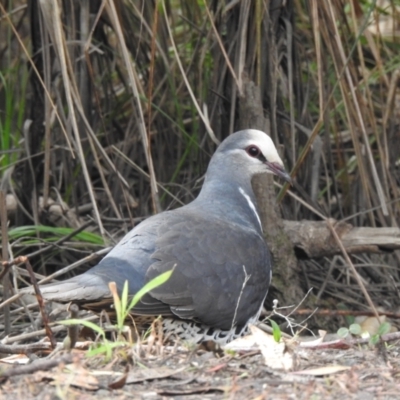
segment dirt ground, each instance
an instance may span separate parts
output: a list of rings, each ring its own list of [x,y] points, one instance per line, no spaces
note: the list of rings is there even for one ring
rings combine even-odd
[[[48,362],[49,358],[36,360],[26,366],[12,366],[0,363],[0,377],[5,371],[10,377],[0,381],[0,399],[106,399],[110,398],[125,399],[315,399],[400,399],[400,340],[374,348],[364,345],[354,345],[347,349],[336,349],[304,348],[299,345],[291,346],[290,353],[295,363],[291,371],[285,372],[265,365],[265,357],[257,350],[233,352],[213,351],[198,348],[190,349],[184,346],[154,346],[150,352],[145,347],[124,349],[114,352],[112,358],[107,362],[101,357],[86,358],[84,350],[75,350],[71,353],[59,352],[51,356],[57,366],[46,370],[42,363]]]

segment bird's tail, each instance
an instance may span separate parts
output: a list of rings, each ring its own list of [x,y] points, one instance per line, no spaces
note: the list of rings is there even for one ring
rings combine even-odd
[[[106,283],[98,276],[88,273],[83,274],[61,282],[53,283],[44,285],[40,285],[40,290],[42,295],[45,300],[66,303],[72,301],[79,303],[82,302],[95,302],[101,299],[111,298],[111,293]],[[21,293],[28,294],[33,294],[34,292],[33,287],[29,287],[21,290]]]

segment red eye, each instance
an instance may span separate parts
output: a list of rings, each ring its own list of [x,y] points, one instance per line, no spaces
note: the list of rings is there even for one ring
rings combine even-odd
[[[259,148],[258,147],[254,145],[250,145],[250,146],[246,148],[246,151],[250,156],[255,158],[259,156],[261,152]]]

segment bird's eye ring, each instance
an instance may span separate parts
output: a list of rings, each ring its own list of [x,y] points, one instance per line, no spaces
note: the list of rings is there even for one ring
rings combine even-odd
[[[250,156],[255,158],[259,156],[261,152],[259,148],[258,147],[254,145],[251,145],[246,148],[247,155],[248,153]]]

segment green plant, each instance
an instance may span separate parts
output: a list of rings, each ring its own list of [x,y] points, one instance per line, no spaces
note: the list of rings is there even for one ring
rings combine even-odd
[[[380,325],[377,333],[371,336],[370,340],[370,344],[372,345],[376,345],[379,341],[383,335],[389,332],[391,328],[391,326],[389,323],[385,322],[381,324]]]
[[[8,232],[9,241],[14,241],[19,240],[19,244],[30,245],[39,243],[37,236],[37,232],[46,235],[46,242],[54,242],[65,236],[71,235],[76,229],[64,227],[56,227],[40,225],[30,225],[28,226],[22,226],[11,229]],[[71,236],[71,240],[88,244],[99,245],[104,245],[104,239],[99,235],[91,232],[81,231],[72,236]]]
[[[123,338],[122,334],[126,331],[124,322],[132,309],[146,293],[165,283],[170,277],[174,270],[170,270],[161,274],[149,282],[133,296],[129,303],[128,288],[128,283],[126,280],[120,297],[116,288],[115,282],[110,282],[109,286],[113,297],[114,306],[116,313],[116,325],[112,329],[118,333],[118,340],[114,341],[114,342],[107,339],[106,334],[106,329],[92,322],[80,319],[72,319],[61,321],[59,323],[66,326],[77,325],[82,325],[94,331],[100,338],[100,342],[93,345],[87,353],[88,358],[98,355],[104,355],[107,360],[111,359],[113,349],[126,345],[127,342]]]
[[[157,287],[165,283],[170,277],[173,271],[174,270],[170,270],[161,274],[149,282],[141,289],[135,294],[128,304],[128,282],[126,281],[123,288],[122,293],[120,298],[116,288],[115,282],[110,282],[109,286],[113,297],[117,320],[117,328],[119,332],[123,332],[124,322],[130,312],[145,294],[146,294]]]
[[[367,332],[363,331],[361,325],[356,323],[351,324],[348,328],[344,327],[340,328],[337,333],[340,338],[345,338],[349,336],[349,334],[356,336],[359,336],[365,338],[369,337],[369,344],[375,346],[382,336],[390,331],[391,326],[388,322],[384,322],[379,325],[377,333],[371,335]]]
[[[270,320],[270,323],[272,328],[274,340],[279,343],[281,340],[282,335],[281,332],[280,328],[276,322],[272,320]]]
[[[361,326],[359,324],[355,323],[351,324],[350,324],[348,328],[344,327],[340,328],[337,332],[338,336],[342,338],[345,338],[350,334],[358,336],[358,335],[361,336],[362,332]]]

